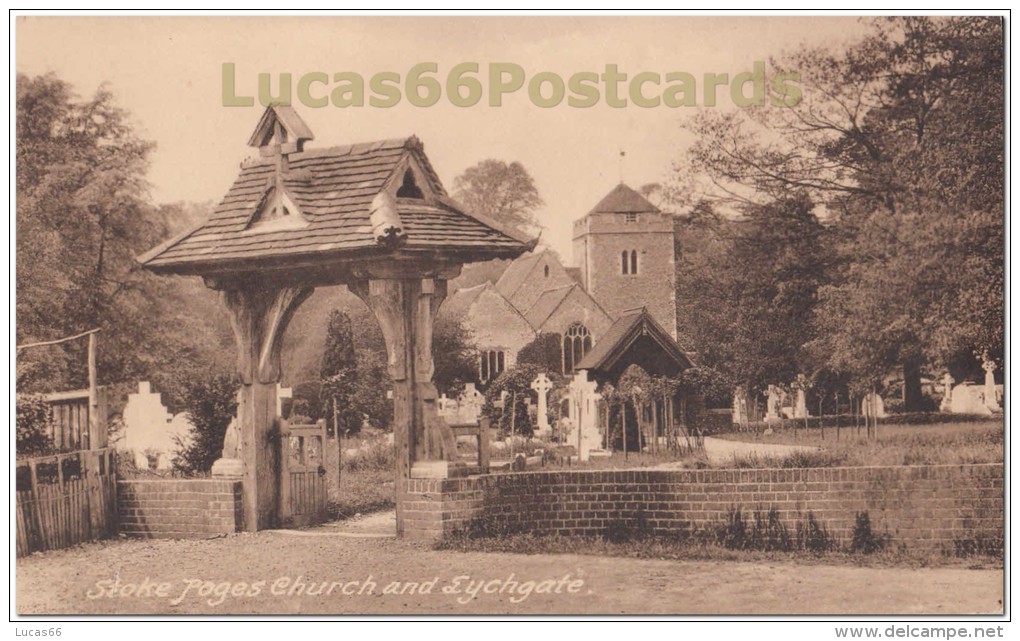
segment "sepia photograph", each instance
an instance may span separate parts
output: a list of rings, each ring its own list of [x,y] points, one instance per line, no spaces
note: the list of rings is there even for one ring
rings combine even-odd
[[[11,365],[10,615],[23,637],[53,628],[43,621],[159,618],[642,617],[832,621],[818,632],[833,637],[1001,637],[1008,618],[1007,77],[1009,22],[1004,15],[488,15],[112,15],[21,14],[11,16]]]

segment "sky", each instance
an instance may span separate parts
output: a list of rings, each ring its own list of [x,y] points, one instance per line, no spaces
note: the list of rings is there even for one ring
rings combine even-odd
[[[309,72],[356,72],[366,79],[381,71],[398,72],[403,80],[416,63],[436,62],[441,80],[458,63],[477,62],[484,73],[490,63],[514,63],[524,68],[527,79],[546,70],[566,80],[575,72],[603,72],[606,64],[616,64],[622,73],[686,71],[700,80],[706,72],[734,74],[751,70],[753,64],[805,44],[831,46],[851,41],[864,31],[857,18],[673,17],[294,17],[250,17],[19,17],[16,28],[16,70],[31,75],[53,72],[73,85],[83,99],[106,82],[142,137],[157,142],[148,176],[155,202],[218,201],[228,190],[242,161],[255,151],[245,145],[264,107],[223,106],[223,63],[235,63],[236,95],[257,95],[258,73],[271,73],[275,90],[281,73],[290,72],[295,80]],[[405,97],[395,107],[295,107],[316,136],[309,148],[416,135],[449,191],[457,174],[486,158],[521,162],[534,178],[545,204],[538,212],[544,241],[570,260],[571,222],[585,214],[622,179],[632,186],[668,181],[672,165],[692,141],[680,124],[695,108],[610,107],[604,96],[594,107],[537,107],[525,89],[504,97],[502,107],[489,106],[486,95],[475,107],[457,107],[450,103],[445,94],[433,107],[413,107]],[[726,98],[715,108],[733,108]]]

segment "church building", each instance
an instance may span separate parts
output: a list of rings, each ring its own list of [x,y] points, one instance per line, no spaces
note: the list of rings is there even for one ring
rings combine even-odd
[[[663,361],[660,374],[674,374],[692,364],[676,344],[674,237],[672,218],[622,182],[597,203],[587,214],[573,223],[573,266],[564,266],[555,252],[542,247],[511,262],[496,281],[453,292],[440,310],[441,315],[460,319],[472,334],[479,349],[478,381],[483,384],[516,365],[518,351],[542,333],[559,335],[561,347],[561,374],[572,374],[583,364],[599,377],[601,364],[616,371],[619,362]],[[641,354],[626,354],[643,345]]]

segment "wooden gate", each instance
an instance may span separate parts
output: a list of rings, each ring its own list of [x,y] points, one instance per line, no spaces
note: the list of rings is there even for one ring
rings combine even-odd
[[[281,419],[282,425],[284,454],[281,484],[281,522],[287,526],[307,526],[323,522],[327,516],[327,482],[325,462],[326,432],[324,420],[314,425],[291,425]]]

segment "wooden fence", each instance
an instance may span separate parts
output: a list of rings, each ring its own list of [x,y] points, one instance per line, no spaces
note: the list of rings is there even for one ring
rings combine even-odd
[[[51,429],[50,437],[54,448],[60,450],[95,450],[105,448],[108,443],[107,404],[107,388],[97,388],[96,413],[94,423],[90,423],[90,390],[83,390],[45,394],[44,398],[50,407]]]
[[[70,453],[22,460],[17,462],[16,477],[16,495],[17,557],[24,556],[32,552],[64,548],[80,543],[115,536],[117,528],[116,478],[113,449],[102,449]]]

